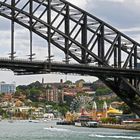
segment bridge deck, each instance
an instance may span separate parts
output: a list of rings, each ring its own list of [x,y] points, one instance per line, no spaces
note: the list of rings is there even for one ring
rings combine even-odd
[[[17,59],[13,60],[4,58],[1,58],[0,61],[0,67],[10,69],[15,72],[15,74],[19,75],[32,74],[41,74],[49,72],[53,72],[68,73],[72,73],[84,75],[97,76],[103,75],[109,77],[114,77],[116,74],[116,77],[120,76],[121,77],[133,77],[140,76],[140,69],[131,69],[115,68],[103,66],[91,66],[87,64],[73,64],[71,63],[69,64],[57,62],[53,62],[50,64],[48,61],[30,61],[22,59]],[[51,64],[51,68],[50,70],[49,67]]]

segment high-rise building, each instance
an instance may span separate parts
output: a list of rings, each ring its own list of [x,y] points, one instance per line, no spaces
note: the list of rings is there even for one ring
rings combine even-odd
[[[52,89],[47,89],[46,92],[46,97],[47,101],[59,103],[62,102],[60,103],[64,102],[64,99],[63,90],[58,89],[54,87],[50,88]]]
[[[0,82],[0,93],[15,93],[16,89],[15,83],[9,84],[8,84],[4,82]]]

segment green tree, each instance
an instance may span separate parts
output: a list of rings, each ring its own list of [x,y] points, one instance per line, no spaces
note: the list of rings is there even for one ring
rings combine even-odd
[[[95,95],[98,96],[105,95],[109,95],[112,91],[108,88],[98,88],[96,91]]]
[[[71,85],[72,83],[72,81],[68,80],[65,82],[64,83],[64,84]]]
[[[42,92],[41,91],[41,90],[35,88],[31,88],[29,91],[30,96],[29,94],[29,96],[32,101],[38,101],[38,98]]]
[[[125,104],[123,104],[118,108],[123,111],[123,114],[131,114],[132,112],[130,108],[127,104],[123,103]]]

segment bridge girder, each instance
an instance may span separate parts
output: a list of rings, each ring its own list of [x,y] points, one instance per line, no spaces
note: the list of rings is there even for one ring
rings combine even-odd
[[[48,71],[52,71],[54,67],[53,63],[51,63],[51,44],[52,44],[64,52],[67,70],[61,69],[62,72],[67,73],[71,72],[74,73],[85,74],[83,70],[71,69],[69,64],[70,58],[81,64],[89,66],[92,70],[87,72],[88,75],[93,75],[98,77],[105,83],[125,102],[130,106],[134,112],[140,116],[140,102],[139,103],[140,95],[140,85],[139,87],[140,80],[139,71],[137,66],[140,61],[139,51],[140,47],[140,44],[135,41],[117,30],[103,21],[81,9],[70,3],[64,0],[25,0],[24,2],[21,0],[0,0],[0,15],[6,18],[11,20],[11,51],[10,55],[11,59],[11,63],[14,62],[15,57],[14,38],[14,23],[17,23],[28,29],[30,32],[30,53],[29,58],[31,63],[24,68],[28,71],[19,72],[21,71],[20,64],[11,68],[12,70],[19,73],[29,74],[36,73],[44,73],[44,70]],[[34,52],[33,54],[32,37],[32,31],[38,35],[48,41],[48,59],[49,65],[45,66],[38,63],[38,66],[34,64],[33,60]],[[1,64],[1,67],[9,67],[5,64]],[[98,69],[95,75],[95,70],[97,66]],[[117,74],[116,71],[123,72]],[[96,63],[96,67],[92,66]],[[113,70],[108,72],[109,69]],[[111,78],[111,81],[107,80]],[[80,65],[82,69],[83,67]],[[35,71],[32,69],[36,69]]]

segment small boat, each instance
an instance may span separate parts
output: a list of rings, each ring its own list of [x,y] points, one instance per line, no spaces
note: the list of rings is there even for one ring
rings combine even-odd
[[[27,122],[38,123],[41,121],[37,120],[30,120]]]
[[[81,122],[75,122],[75,124],[73,125],[80,127],[82,126]]]
[[[87,123],[87,127],[98,127],[99,126],[99,122],[95,121],[90,121],[88,122]]]
[[[10,123],[12,123],[15,122],[11,119],[7,121]]]

